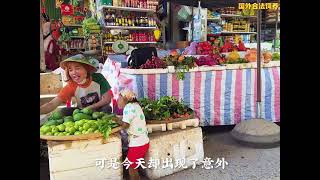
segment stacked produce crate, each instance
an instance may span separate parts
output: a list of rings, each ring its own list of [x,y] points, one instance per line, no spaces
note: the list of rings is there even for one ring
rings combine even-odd
[[[199,164],[202,159],[204,158],[202,130],[199,126],[199,119],[196,118],[192,109],[177,100],[173,97],[168,96],[164,96],[157,100],[153,100],[146,98],[140,100],[140,104],[143,108],[147,123],[150,141],[150,148],[145,158],[145,162],[149,162],[150,159],[159,159],[161,163],[160,163],[158,168],[150,168],[144,169],[144,172],[149,179],[156,179],[191,167],[194,163]],[[166,159],[170,161],[172,160],[172,167],[162,168]],[[177,168],[175,164],[179,159],[185,162],[184,167]],[[196,159],[196,161],[192,160]]]

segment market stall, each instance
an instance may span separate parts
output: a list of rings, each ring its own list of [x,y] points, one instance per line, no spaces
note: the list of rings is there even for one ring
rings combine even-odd
[[[185,73],[185,80],[177,80],[176,73],[171,72],[167,69],[137,70],[121,68],[121,60],[119,58],[113,60],[109,58],[105,63],[105,67],[102,73],[107,74],[108,81],[113,83],[114,90],[116,93],[118,88],[128,87],[134,90],[137,94],[139,98],[148,97],[152,99],[157,99],[163,96],[173,96],[184,101],[188,106],[195,110],[196,114],[200,120],[200,124],[204,126],[227,125],[236,124],[243,120],[254,118],[256,115],[256,98],[257,94],[256,85],[257,82],[256,77],[256,63],[239,64],[235,64],[223,66],[205,67],[200,67]],[[262,116],[267,119],[275,122],[280,121],[280,114],[279,110],[280,104],[280,61],[274,61],[263,65],[262,76]]]
[[[280,121],[280,91],[280,57],[279,46],[274,43],[262,43],[261,49],[257,40],[260,36],[257,35],[257,16],[256,11],[250,10],[240,10],[237,8],[238,2],[233,1],[231,2],[216,2],[211,4],[204,2],[200,3],[202,7],[222,7],[217,11],[205,11],[201,14],[201,18],[205,17],[205,26],[207,22],[220,22],[215,24],[221,26],[220,28],[213,27],[210,32],[205,30],[201,34],[208,34],[209,42],[201,42],[197,45],[202,44],[200,48],[191,53],[193,47],[192,43],[187,48],[189,52],[185,53],[184,50],[177,50],[178,54],[190,55],[196,57],[205,56],[204,61],[208,58],[222,60],[223,62],[208,64],[200,64],[184,73],[184,79],[179,81],[181,73],[176,71],[179,67],[172,70],[172,67],[156,69],[150,69],[143,67],[137,69],[127,68],[127,56],[110,56],[105,63],[104,68],[102,72],[111,84],[116,98],[118,90],[124,87],[128,87],[132,89],[137,93],[139,98],[147,97],[152,99],[156,99],[166,95],[171,95],[181,100],[195,110],[196,114],[199,118],[202,126],[228,125],[237,124],[242,120],[251,119],[257,116],[257,101],[260,102],[260,92],[257,88],[259,84],[260,74],[260,67],[256,67],[261,64],[261,112],[262,118],[275,122]],[[170,54],[171,50],[162,50],[158,49],[158,55],[161,59]],[[188,4],[187,2],[173,1],[172,2],[200,7],[198,3]],[[274,3],[268,3],[272,4],[271,9],[276,9],[273,5]],[[274,42],[278,41],[276,34]],[[197,23],[193,20],[193,24]]]
[[[66,28],[72,36],[68,38],[67,34],[61,34],[68,43],[64,43],[67,49],[101,51],[102,56],[108,57],[101,72],[112,86],[114,114],[90,111],[88,108],[74,109],[67,114],[51,113],[44,121],[40,128],[40,138],[47,141],[50,164],[50,177],[58,179],[86,179],[93,177],[97,179],[111,178],[116,179],[122,179],[123,173],[121,168],[100,170],[97,159],[116,158],[118,162],[124,160],[123,144],[117,132],[122,129],[114,120],[121,117],[122,110],[117,107],[118,92],[125,87],[134,91],[143,110],[144,118],[140,114],[140,119],[145,119],[150,141],[151,148],[146,156],[146,160],[154,158],[164,159],[169,157],[174,159],[186,158],[188,168],[192,166],[191,159],[198,159],[199,164],[204,157],[202,132],[200,126],[234,125],[259,116],[269,121],[274,122],[280,122],[280,54],[268,44],[263,47],[260,55],[260,28],[255,26],[256,15],[250,11],[249,15],[229,7],[222,9],[221,13],[205,10],[197,11],[196,16],[202,16],[194,21],[200,25],[204,18],[205,28],[193,29],[194,33],[190,45],[184,49],[157,50],[157,55],[147,60],[136,67],[128,64],[129,44],[141,47],[156,45],[160,35],[157,25],[156,11],[157,1],[123,1],[90,1],[90,8],[94,16],[85,18],[81,8],[63,5],[64,10],[73,9],[74,13],[64,11],[65,18],[62,18]],[[180,171],[183,168],[163,169],[159,171],[151,169],[145,170],[148,177],[157,178]],[[68,21],[69,13],[83,16],[82,20],[75,23],[75,17]],[[205,31],[209,21],[210,32]],[[218,20],[224,23],[210,23]],[[200,34],[202,38],[193,38]],[[261,109],[257,108],[261,101]],[[223,28],[218,29],[217,24]],[[219,18],[214,16],[218,14]]]

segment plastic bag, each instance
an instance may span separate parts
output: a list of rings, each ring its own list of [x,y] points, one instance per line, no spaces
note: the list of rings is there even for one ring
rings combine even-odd
[[[178,19],[179,21],[183,21],[188,22],[190,19],[191,13],[192,15],[191,8],[187,6],[182,6],[182,7],[178,12]]]
[[[198,42],[200,42],[201,36],[201,22],[200,7],[199,10],[198,14],[194,16],[194,24],[193,37],[193,41]]]
[[[184,50],[182,54],[185,55],[196,55],[196,50],[197,42],[191,42],[190,46],[189,46]]]

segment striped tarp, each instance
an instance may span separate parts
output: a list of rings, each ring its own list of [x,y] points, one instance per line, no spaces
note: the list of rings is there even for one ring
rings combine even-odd
[[[185,73],[185,80],[181,81],[177,80],[174,74],[169,73],[165,74],[127,75],[126,73],[127,78],[133,80],[133,89],[137,94],[139,98],[146,97],[153,99],[157,99],[162,96],[173,96],[184,101],[188,106],[195,110],[196,114],[200,119],[202,126],[219,125],[227,125],[236,124],[243,120],[251,119],[256,117],[256,104],[257,92],[256,85],[257,81],[256,74],[256,69],[239,69],[237,70],[209,71],[201,72],[193,72]],[[280,67],[262,68],[262,117],[273,122],[280,120]]]

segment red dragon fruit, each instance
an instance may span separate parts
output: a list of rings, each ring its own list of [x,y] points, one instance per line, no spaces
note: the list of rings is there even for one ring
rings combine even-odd
[[[246,51],[246,48],[243,42],[240,40],[238,46],[238,51]]]

